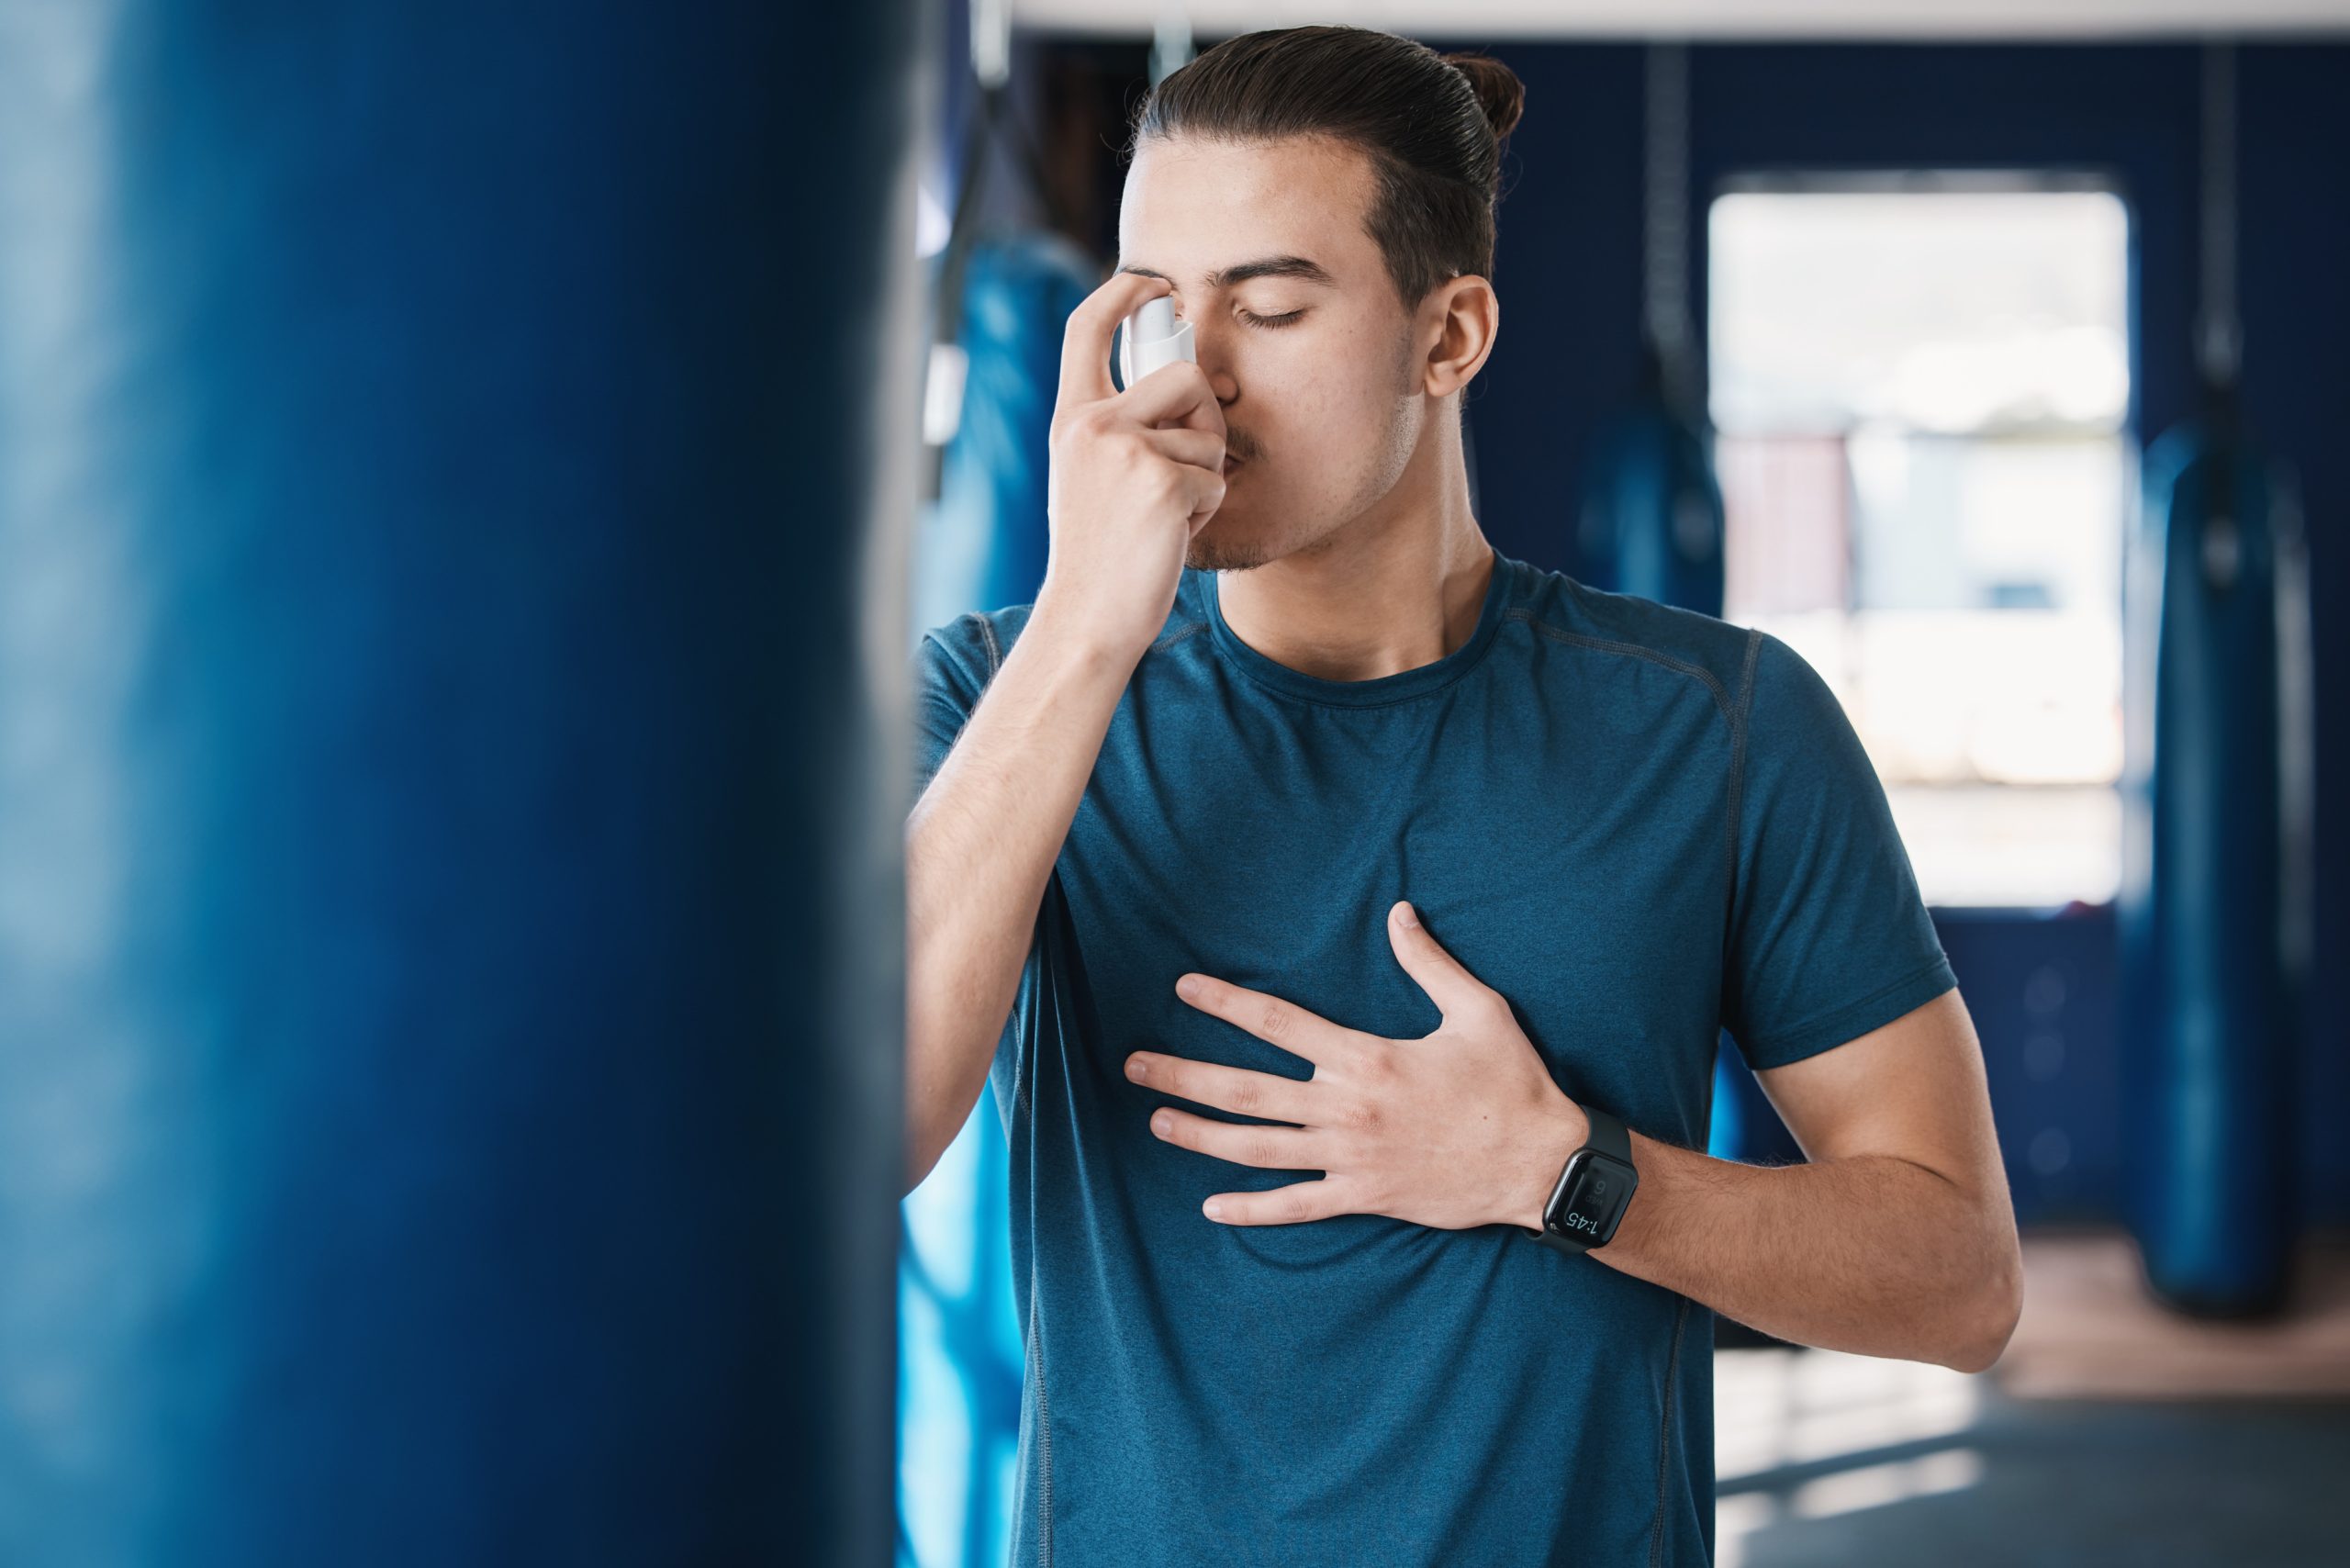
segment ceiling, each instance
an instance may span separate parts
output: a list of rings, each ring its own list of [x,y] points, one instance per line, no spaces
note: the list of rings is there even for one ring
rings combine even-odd
[[[1338,4],[1297,0],[1010,0],[1012,19],[1024,28],[1102,37],[1148,37],[1162,17],[1187,17],[1193,33],[1211,39],[1257,28],[1319,22],[1341,22],[1454,39],[1515,38],[2096,39],[2350,33],[2350,0],[1357,0]]]

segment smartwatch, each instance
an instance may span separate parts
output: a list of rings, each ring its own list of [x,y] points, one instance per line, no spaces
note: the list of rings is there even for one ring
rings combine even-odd
[[[1570,1155],[1546,1206],[1542,1230],[1527,1234],[1561,1252],[1577,1255],[1606,1244],[1613,1237],[1636,1189],[1638,1177],[1632,1162],[1628,1132],[1619,1118],[1594,1106],[1584,1105],[1590,1127],[1585,1143]]]

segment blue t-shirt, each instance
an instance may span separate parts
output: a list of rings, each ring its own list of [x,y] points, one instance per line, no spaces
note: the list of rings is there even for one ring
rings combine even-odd
[[[1892,1021],[1955,985],[1873,767],[1832,691],[1785,642],[1697,613],[1597,589],[1498,554],[1474,634],[1436,663],[1356,683],[1303,674],[1246,645],[1220,617],[1215,574],[1184,570],[1170,618],[1129,679],[1054,870],[990,1081],[1008,1140],[1014,1291],[1027,1351],[1012,1562],[1022,1567],[1441,1568],[1707,1563],[1713,1554],[1712,1312],[1589,1256],[1563,1256],[1508,1223],[1450,1231],[1361,1213],[1292,1225],[1221,1226],[1200,1211],[1213,1193],[1270,1189],[1321,1174],[1227,1162],[1154,1137],[1147,1118],[1162,1103],[1229,1121],[1260,1122],[1132,1082],[1123,1062],[1136,1048],[1305,1079],[1311,1064],[1181,1001],[1173,981],[1192,969],[1282,997],[1343,1025],[1412,1040],[1437,1028],[1438,1010],[1393,957],[1387,909],[1407,897],[1442,946],[1507,1000],[1561,1089],[1668,1144],[1705,1148],[1719,1030],[1759,1069],[1805,1058]],[[1024,605],[932,628],[916,653],[920,789],[928,782],[1029,615]]]

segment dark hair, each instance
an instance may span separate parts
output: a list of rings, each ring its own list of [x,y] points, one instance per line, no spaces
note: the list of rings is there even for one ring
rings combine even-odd
[[[1370,155],[1377,189],[1365,226],[1381,249],[1400,297],[1408,308],[1449,276],[1493,273],[1501,141],[1520,119],[1525,89],[1510,68],[1481,53],[1439,54],[1416,41],[1368,28],[1315,25],[1247,33],[1217,44],[1159,81],[1135,116],[1125,156],[1130,158],[1145,139],[1191,136],[1232,141],[1321,135],[1353,143]]]

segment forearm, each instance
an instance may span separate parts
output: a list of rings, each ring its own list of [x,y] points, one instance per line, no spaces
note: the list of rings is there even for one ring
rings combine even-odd
[[[1044,893],[1135,660],[1069,636],[1039,607],[987,688],[956,743],[908,816],[905,833],[906,881],[907,1192],[921,1183],[967,1119],[980,1093],[1024,966]]]
[[[1692,1298],[1738,1321],[1795,1344],[1933,1362],[1970,1372],[1988,1367],[2004,1346],[2020,1282],[2011,1277],[2013,1250],[1974,1199],[1936,1171],[1892,1155],[1858,1155],[1783,1166],[1747,1166],[1634,1134],[1630,1135],[1639,1185],[1613,1238],[1587,1257]],[[1579,1110],[1573,1126],[1555,1140],[1550,1180],[1581,1140]],[[1536,1228],[1548,1183],[1529,1217],[1520,1196],[1513,1222]]]

